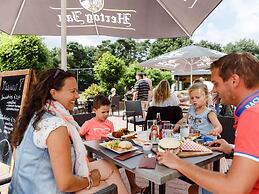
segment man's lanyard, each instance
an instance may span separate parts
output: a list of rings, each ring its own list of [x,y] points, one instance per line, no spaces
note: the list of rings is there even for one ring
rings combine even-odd
[[[259,104],[259,90],[256,91],[256,92],[248,96],[239,103],[235,111],[235,115],[234,113],[235,118],[235,122],[234,127],[236,128],[238,120],[238,119],[245,110],[257,104],[258,102]]]

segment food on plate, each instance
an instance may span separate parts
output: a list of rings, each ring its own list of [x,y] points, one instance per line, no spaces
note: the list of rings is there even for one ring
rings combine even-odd
[[[169,150],[173,153],[178,154],[180,151],[180,145],[181,145],[180,141],[174,138],[164,138],[160,140],[158,144],[158,150],[159,152],[163,152],[167,150]]]
[[[123,149],[129,149],[133,147],[131,146],[133,146],[131,142],[127,141],[121,141],[118,146]]]
[[[136,145],[143,146],[144,143],[149,141],[139,138],[134,138],[133,141]]]
[[[196,143],[195,142],[188,139],[184,141],[181,147],[181,150],[184,151],[200,152],[212,152],[211,150],[200,144]]]
[[[112,136],[116,138],[121,138],[122,135],[123,137],[123,131],[114,131],[113,133],[112,131]]]
[[[201,135],[199,131],[196,130],[194,131],[191,133],[190,132],[189,139],[194,140],[200,137],[201,137]]]
[[[120,130],[112,132],[112,136],[116,138],[121,138],[130,139],[134,138],[137,133],[136,132],[128,131],[129,130],[125,128],[121,128]]]
[[[120,142],[120,140],[112,140],[105,143],[106,148],[107,147],[114,150],[118,150],[119,147],[118,146]]]
[[[132,148],[133,147],[132,143],[128,141],[112,140],[111,141],[105,142],[105,146],[108,148],[112,149],[113,150],[119,151],[128,150]]]

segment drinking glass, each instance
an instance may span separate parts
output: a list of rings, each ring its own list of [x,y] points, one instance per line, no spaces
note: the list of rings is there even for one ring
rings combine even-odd
[[[189,128],[185,126],[180,128],[180,133],[181,139],[189,137]]]
[[[169,121],[168,123],[164,123],[163,125],[162,134],[162,138],[168,138],[166,137],[170,138],[173,137],[173,126]]]
[[[144,156],[145,154],[147,156],[150,152],[151,154],[152,144],[153,143],[148,142],[144,142],[142,147],[143,149]]]

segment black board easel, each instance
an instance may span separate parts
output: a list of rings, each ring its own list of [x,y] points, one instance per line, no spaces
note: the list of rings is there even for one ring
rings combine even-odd
[[[13,129],[14,122],[18,115],[22,113],[23,109],[29,95],[29,91],[31,84],[33,76],[33,71],[29,69],[24,70],[10,71],[1,72],[0,75],[0,161],[6,164],[10,164],[11,157],[10,150],[11,152],[9,141],[9,136]]]

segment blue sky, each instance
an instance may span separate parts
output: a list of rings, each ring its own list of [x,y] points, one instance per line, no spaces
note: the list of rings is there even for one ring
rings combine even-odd
[[[259,43],[259,0],[223,0],[222,2],[207,18],[195,32],[191,38],[194,42],[198,42],[201,40],[206,40],[212,42],[218,43],[224,45],[230,42],[234,42],[244,38],[248,39],[252,39]],[[116,38],[104,36],[80,36],[76,37],[70,36],[72,37],[68,37],[68,42],[72,41],[76,41],[85,46],[95,46],[101,43],[102,40],[116,40]],[[44,41],[48,48],[60,47],[60,37],[44,37]]]

